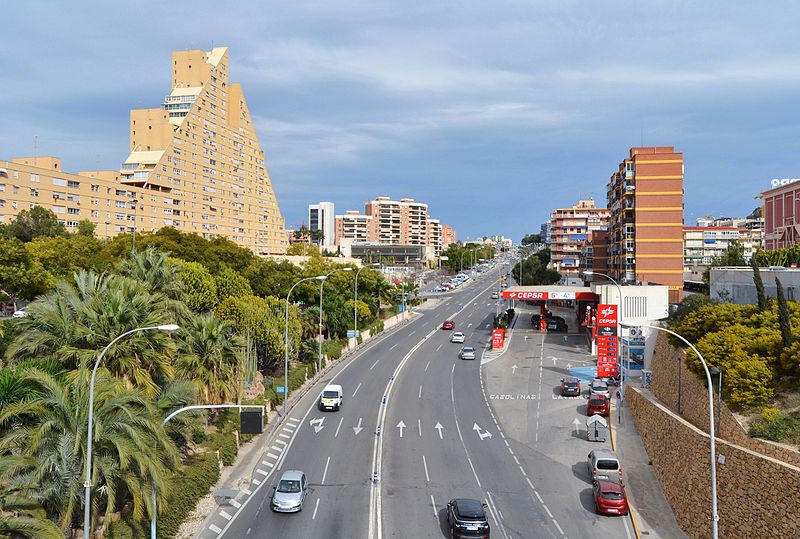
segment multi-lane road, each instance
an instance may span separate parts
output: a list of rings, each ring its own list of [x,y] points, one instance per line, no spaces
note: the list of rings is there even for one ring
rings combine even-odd
[[[251,484],[228,505],[219,508],[200,533],[200,538],[318,538],[449,537],[443,507],[453,497],[470,497],[486,501],[494,538],[566,537],[632,537],[627,519],[595,516],[585,465],[586,453],[594,446],[575,435],[573,422],[586,402],[552,399],[553,389],[569,367],[587,359],[579,335],[543,335],[532,330],[523,315],[504,355],[480,354],[490,337],[490,328],[496,307],[490,295],[497,285],[497,271],[491,271],[452,293],[432,301],[405,325],[375,340],[333,370],[322,382],[343,385],[345,401],[340,412],[320,412],[315,406],[320,387],[313,388],[294,408],[264,447]],[[304,470],[311,485],[302,513],[277,515],[270,510],[271,491],[282,470]],[[444,319],[452,319],[479,353],[476,362],[457,359],[460,345],[448,342],[452,333],[439,329]]]

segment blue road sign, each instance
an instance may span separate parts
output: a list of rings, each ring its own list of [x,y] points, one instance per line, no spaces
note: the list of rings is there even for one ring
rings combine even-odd
[[[285,386],[277,386],[276,391],[276,393],[281,394],[285,393]]]

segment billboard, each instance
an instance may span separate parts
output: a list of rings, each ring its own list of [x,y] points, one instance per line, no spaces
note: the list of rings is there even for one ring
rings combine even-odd
[[[492,330],[492,349],[502,349],[504,345],[504,330],[501,328],[496,328]]]
[[[502,297],[506,299],[525,300],[597,300],[596,294],[588,291],[529,291],[507,290],[502,292]]]
[[[597,336],[597,376],[602,378],[618,376],[619,370],[619,364],[618,306],[615,304],[599,304],[596,312]]]

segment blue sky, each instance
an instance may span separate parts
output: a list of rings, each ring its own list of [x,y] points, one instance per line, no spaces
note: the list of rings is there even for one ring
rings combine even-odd
[[[338,1],[238,2],[236,10],[221,2],[55,2],[9,0],[3,7],[3,49],[0,58],[0,159],[32,154],[36,136],[39,155],[60,155],[67,171],[118,167],[128,153],[128,109],[159,106],[170,85],[169,65],[171,50],[229,46],[232,80],[242,83],[265,152],[272,181],[288,227],[306,221],[306,204],[328,199],[336,203],[337,213],[359,208],[372,196],[411,197],[428,203],[431,215],[456,228],[461,239],[499,233],[518,239],[526,232],[536,232],[551,210],[591,195],[604,206],[607,178],[634,145],[673,145],[685,155],[686,224],[703,215],[745,215],[759,203],[752,198],[768,187],[771,178],[800,177],[800,130],[797,101],[800,85],[800,6],[794,2],[584,1],[454,1],[424,2]]]

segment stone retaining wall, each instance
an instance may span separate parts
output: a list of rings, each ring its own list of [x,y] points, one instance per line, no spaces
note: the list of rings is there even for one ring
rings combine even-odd
[[[717,439],[717,457],[724,457],[724,462],[717,465],[719,537],[723,539],[768,538],[800,538],[800,468],[757,453],[741,446]],[[681,527],[692,538],[710,538],[711,490],[709,435],[656,401],[649,391],[627,386],[626,400],[661,485]]]
[[[653,381],[651,390],[658,400],[680,416],[707,433],[709,425],[708,402],[708,392],[705,377],[701,378],[686,367],[684,351],[672,345],[664,332],[658,332],[657,340],[652,362]],[[730,409],[722,401],[719,436],[725,440],[788,463],[800,467],[800,453],[790,446],[750,437]],[[714,394],[715,422],[717,421],[717,409],[719,402],[717,398],[716,386],[717,380],[714,376],[715,390]],[[725,382],[723,373],[723,387]]]

